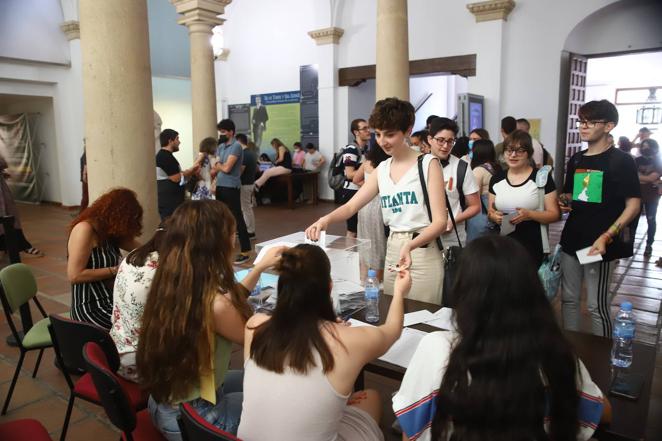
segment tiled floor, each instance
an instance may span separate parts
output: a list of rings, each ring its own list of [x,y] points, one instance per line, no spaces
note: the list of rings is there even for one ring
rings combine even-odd
[[[19,205],[24,229],[29,240],[46,253],[45,257],[35,258],[22,255],[23,261],[33,268],[39,287],[39,298],[48,312],[66,312],[70,303],[70,286],[66,279],[66,250],[67,226],[75,212],[48,205]],[[31,379],[31,370],[36,358],[34,353],[28,354],[7,415],[0,418],[0,422],[27,417],[37,418],[44,424],[54,439],[58,440],[68,397],[68,388],[61,374],[53,365],[53,354],[50,350],[45,352],[37,378]],[[639,320],[638,338],[654,345],[660,332],[660,305],[662,301],[662,269],[655,267],[653,259],[644,259],[641,235],[645,230],[645,219],[641,219],[636,256],[617,268],[613,286],[617,290],[614,305],[625,299],[633,301]],[[301,206],[293,211],[278,207],[263,206],[256,209],[258,242],[301,230],[332,208],[331,204],[322,203],[318,206]],[[95,439],[95,441],[118,440],[118,434],[99,407],[77,400],[66,440],[73,441]],[[649,440],[662,439],[662,367],[662,357],[659,347],[647,431]],[[10,333],[3,313],[0,322],[0,400],[4,400],[18,357],[18,350],[5,344],[4,337]],[[366,375],[366,386],[377,389],[387,398],[397,387],[397,383],[372,375]],[[383,428],[387,439],[399,439],[388,429],[394,417],[389,409],[389,402],[385,399]],[[558,241],[560,223],[551,229],[552,243]],[[345,225],[335,225],[329,230],[333,234],[343,234]],[[662,241],[657,241],[654,248],[654,256],[662,256]],[[236,368],[241,365],[240,352],[236,352],[232,362]],[[38,317],[36,310],[32,316]]]

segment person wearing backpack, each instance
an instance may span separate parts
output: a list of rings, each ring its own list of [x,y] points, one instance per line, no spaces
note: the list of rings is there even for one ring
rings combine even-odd
[[[561,235],[562,304],[563,322],[566,329],[578,331],[580,327],[580,302],[583,284],[586,288],[587,307],[591,317],[593,334],[609,337],[613,334],[610,306],[613,296],[610,287],[617,260],[633,256],[633,242],[640,211],[641,193],[636,163],[631,155],[616,148],[608,141],[608,135],[618,123],[619,116],[615,105],[606,100],[588,102],[579,108],[577,123],[581,140],[588,143],[588,148],[573,155],[568,162],[562,197],[562,211],[570,213]],[[576,255],[578,250],[589,248],[588,256],[602,255],[601,261],[581,265]]]
[[[449,218],[446,227],[446,231],[442,234],[441,239],[445,247],[454,246],[461,246],[466,244],[466,233],[464,221],[480,213],[480,204],[479,189],[475,181],[474,176],[468,163],[451,154],[459,129],[455,122],[446,118],[436,118],[431,122],[428,139],[431,146],[432,154],[439,159],[443,168],[443,174],[445,181],[445,187],[448,203],[452,211],[455,222]],[[455,223],[457,232],[453,232]]]
[[[341,204],[345,204],[355,195],[359,188],[359,185],[353,183],[353,179],[360,166],[362,156],[369,143],[371,135],[368,123],[363,119],[356,119],[351,122],[350,128],[355,140],[343,148],[341,152],[341,159],[336,161],[341,163],[343,172],[345,179],[341,190],[341,196],[340,200]],[[358,215],[355,214],[346,220],[347,233],[347,237],[356,237],[358,226]]]
[[[559,220],[560,214],[554,181],[549,174],[550,167],[537,169],[532,166],[530,161],[534,153],[531,136],[523,130],[515,130],[504,140],[504,157],[509,168],[491,177],[489,189],[488,218],[497,224],[502,225],[505,215],[515,215],[508,221],[516,227],[508,236],[514,238],[526,248],[537,268],[541,266],[545,254],[550,252],[546,229],[540,227]]]
[[[501,170],[496,160],[494,145],[490,139],[478,139],[473,142],[472,151],[471,167],[474,177],[479,188],[481,211],[475,216],[466,220],[467,232],[467,243],[479,237],[493,233],[495,225],[488,220],[487,215],[487,209],[489,202],[489,184],[492,177]]]

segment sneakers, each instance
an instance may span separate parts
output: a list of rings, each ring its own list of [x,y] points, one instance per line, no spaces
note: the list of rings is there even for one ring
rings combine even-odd
[[[248,235],[250,239],[254,239],[256,236],[256,235],[253,231],[252,233],[250,232],[249,231]]]
[[[249,254],[240,253],[235,257],[234,264],[241,264],[247,262],[250,258]]]
[[[652,254],[652,247],[651,245],[647,245],[643,254],[646,257],[650,257]]]

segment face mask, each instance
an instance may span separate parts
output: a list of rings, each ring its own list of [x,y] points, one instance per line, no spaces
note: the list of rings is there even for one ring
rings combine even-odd
[[[229,138],[225,135],[221,134],[219,137],[219,143],[224,144],[228,142]]]
[[[475,140],[469,140],[468,143],[468,147],[471,152],[475,141]]]

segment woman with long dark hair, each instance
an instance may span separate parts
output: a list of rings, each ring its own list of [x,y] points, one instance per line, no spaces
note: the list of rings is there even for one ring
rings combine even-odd
[[[236,229],[234,217],[225,204],[215,200],[187,201],[179,206],[168,220],[159,255],[159,264],[154,276],[144,310],[136,360],[140,382],[150,393],[149,410],[155,425],[169,441],[182,440],[177,420],[179,413],[178,403],[189,402],[204,419],[227,432],[236,433],[241,412],[242,373],[228,370],[232,344],[242,344],[244,326],[252,311],[246,300],[262,272],[277,262],[282,249],[276,248],[269,251],[240,284],[236,283],[232,264]]]
[[[370,246],[364,247],[359,247],[359,253],[360,275],[362,281],[366,280],[367,274],[369,269],[375,269],[379,281],[383,281],[384,275],[384,267],[386,252],[386,237],[381,208],[381,204],[379,195],[377,195],[366,205],[359,210],[358,215],[358,219],[357,238],[370,240]],[[353,182],[358,185],[362,185],[376,169],[378,165],[389,157],[379,146],[375,146],[366,153],[365,160],[354,175]]]
[[[504,441],[523,440],[585,440],[591,437],[601,418],[609,419],[610,406],[561,331],[528,252],[514,239],[498,236],[486,236],[477,239],[467,246],[462,254],[454,290],[459,299],[453,315],[458,332],[444,331],[431,333],[422,339],[409,365],[399,391],[393,398],[393,408],[406,436],[412,439],[469,441],[478,440]]]
[[[487,217],[488,213],[487,209],[489,201],[489,184],[491,179],[500,169],[496,159],[496,155],[494,145],[490,139],[476,139],[472,145],[472,157],[470,161],[475,180],[479,187],[479,192],[481,204],[481,211],[476,215],[466,220],[467,234],[467,243],[479,237],[491,233],[490,222]],[[475,129],[480,130],[485,131],[482,129]]]
[[[71,317],[75,320],[88,322],[109,330],[111,326],[111,316],[113,305],[113,284],[121,258],[120,249],[130,251],[140,246],[137,239],[142,230],[143,210],[137,199],[135,192],[125,188],[116,188],[102,195],[72,221],[67,247],[68,254],[67,269],[67,276],[72,285]]]
[[[337,322],[331,299],[330,263],[326,254],[319,246],[303,244],[284,251],[280,262],[276,268],[279,274],[277,303],[273,315],[256,314],[247,322],[244,347],[245,373],[243,410],[238,436],[245,441],[285,441],[384,440],[378,425],[381,409],[377,393],[373,391],[360,391],[352,394],[354,382],[366,363],[384,354],[400,335],[403,323],[404,297],[410,289],[411,281],[408,270],[399,272],[395,284],[393,298],[384,324],[380,326],[347,326]]]

